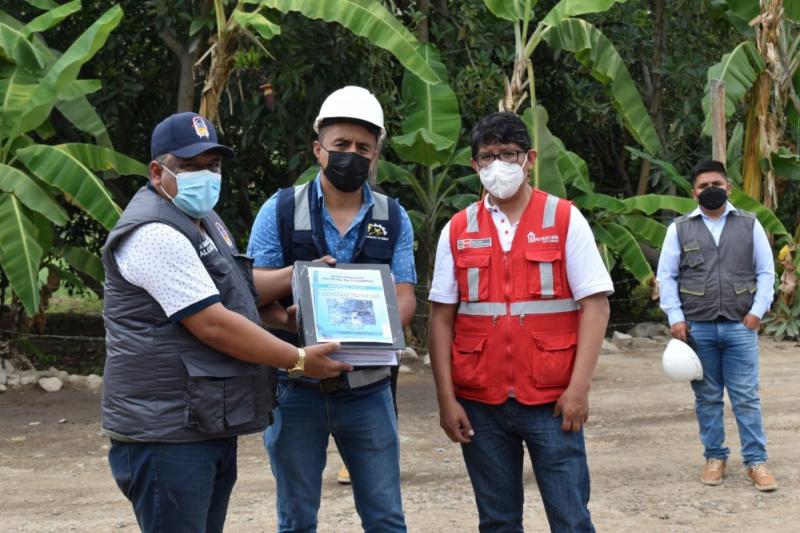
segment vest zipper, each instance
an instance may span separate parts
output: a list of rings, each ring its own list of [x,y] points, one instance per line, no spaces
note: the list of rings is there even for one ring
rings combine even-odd
[[[506,322],[505,326],[506,330],[506,351],[508,371],[508,393],[509,397],[514,397],[513,376],[513,369],[511,347],[511,334],[510,327],[511,321],[510,304],[511,294],[508,254],[508,252],[504,252],[503,256],[504,280],[504,286],[506,305]]]

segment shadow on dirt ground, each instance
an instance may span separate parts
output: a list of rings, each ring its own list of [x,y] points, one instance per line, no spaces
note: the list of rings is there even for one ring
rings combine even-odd
[[[591,395],[591,415],[586,434],[592,480],[591,509],[598,532],[800,532],[800,412],[797,408],[800,391],[800,348],[795,344],[766,341],[762,343],[762,405],[769,444],[770,464],[781,485],[777,492],[760,494],[749,483],[740,462],[738,436],[730,409],[726,407],[727,444],[732,450],[726,482],[717,487],[702,486],[698,480],[702,459],[690,386],[667,381],[660,368],[660,352],[626,352],[601,356]],[[0,393],[0,530],[7,532],[77,532],[138,531],[131,510],[109,475],[106,458],[108,442],[99,435],[97,394],[69,389],[49,394],[37,389]],[[401,375],[399,394],[404,503],[410,532],[477,531],[477,515],[458,446],[451,444],[440,430],[431,374],[427,367],[413,365],[415,373]],[[275,531],[274,485],[259,434],[240,440],[239,479],[230,504],[226,531],[235,533]],[[334,477],[342,462],[331,444],[320,513],[319,532],[360,532],[349,487],[337,485]],[[525,527],[529,531],[547,531],[547,525],[530,468],[526,463]]]

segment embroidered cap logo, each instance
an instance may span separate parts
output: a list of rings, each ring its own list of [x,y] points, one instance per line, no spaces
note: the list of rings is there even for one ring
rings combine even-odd
[[[197,133],[198,137],[204,138],[210,138],[209,130],[204,121],[201,117],[197,116],[192,118],[192,123],[196,133]]]

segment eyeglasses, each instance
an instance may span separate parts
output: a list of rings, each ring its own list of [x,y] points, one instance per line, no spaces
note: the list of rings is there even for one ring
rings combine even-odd
[[[487,153],[480,153],[476,156],[475,160],[481,168],[488,166],[496,160],[499,159],[504,162],[510,163],[514,163],[518,162],[520,154],[528,153],[523,150],[505,150],[497,154]]]

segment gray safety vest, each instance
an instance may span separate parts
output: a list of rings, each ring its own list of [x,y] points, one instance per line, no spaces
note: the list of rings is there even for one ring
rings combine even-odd
[[[106,241],[102,257],[105,270],[104,314],[107,353],[105,365],[102,405],[102,427],[108,434],[129,440],[156,442],[190,442],[258,432],[269,425],[274,404],[275,370],[269,367],[243,362],[216,350],[200,341],[179,323],[172,323],[157,302],[145,290],[127,282],[120,273],[113,252],[122,238],[141,225],[153,222],[167,223],[186,236],[197,250],[198,255],[220,293],[221,303],[227,308],[260,325],[250,258],[239,254],[222,220],[214,211],[202,220],[205,231],[217,247],[216,251],[202,248],[203,236],[197,225],[175,206],[147,187],[142,187],[132,199]]]
[[[754,214],[740,210],[735,210],[728,213],[718,246],[714,241],[713,237],[700,216],[683,215],[675,220],[680,249],[680,258],[678,284],[682,310],[687,320],[708,321],[722,317],[734,321],[741,321],[752,306],[756,287],[756,277],[753,256],[753,229],[755,221]]]

